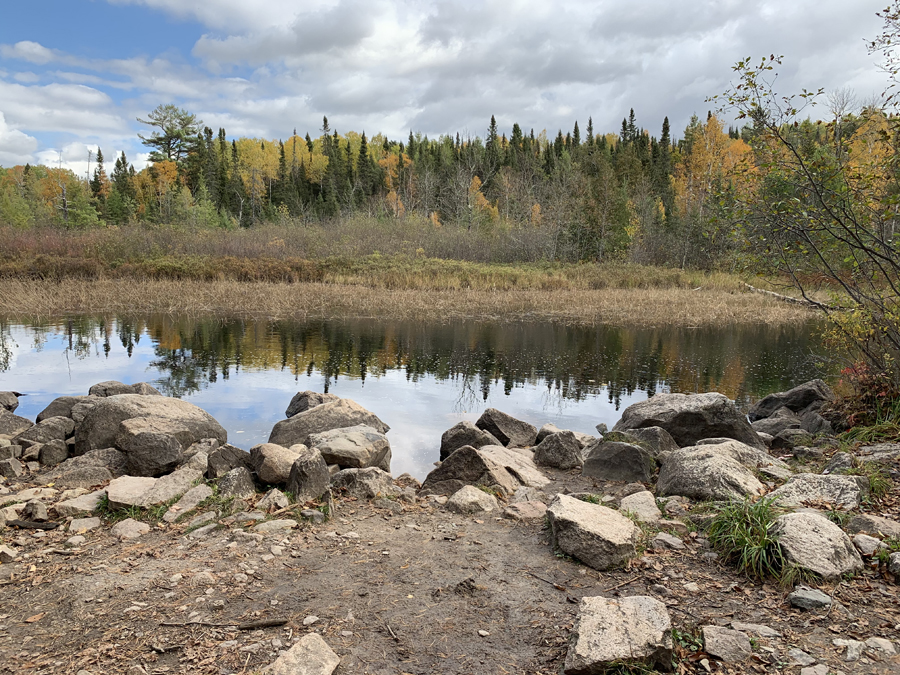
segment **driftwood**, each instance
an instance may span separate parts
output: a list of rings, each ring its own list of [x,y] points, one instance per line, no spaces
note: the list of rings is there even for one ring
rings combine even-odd
[[[775,292],[757,288],[750,285],[744,282],[744,286],[752,292],[767,295],[781,301],[805,306],[815,308],[831,310],[839,310],[842,308],[825,303],[821,303],[813,300],[802,298],[797,298],[780,294]]]

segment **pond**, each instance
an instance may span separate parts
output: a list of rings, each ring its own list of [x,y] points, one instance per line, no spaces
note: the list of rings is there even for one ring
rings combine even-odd
[[[24,392],[17,414],[33,419],[56,396],[84,394],[98,381],[148,382],[167,395],[183,398],[207,410],[227,429],[230,442],[245,449],[266,441],[273,425],[282,418],[293,393],[304,390],[326,391],[357,401],[390,425],[394,476],[406,471],[422,479],[438,458],[441,433],[461,420],[475,421],[485,408],[494,407],[540,427],[544,423],[592,434],[600,422],[612,427],[624,407],[659,392],[720,391],[744,406],[763,396],[827,374],[820,344],[811,325],[783,327],[768,326],[683,329],[641,329],[604,326],[589,328],[537,323],[499,324],[467,322],[439,324],[358,320],[301,323],[288,321],[223,321],[157,316],[133,319],[78,316],[42,323],[21,324],[0,322],[0,389]]]

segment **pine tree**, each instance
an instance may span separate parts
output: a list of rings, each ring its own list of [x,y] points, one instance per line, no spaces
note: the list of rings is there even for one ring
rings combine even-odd
[[[589,120],[587,130],[587,143],[590,147],[594,145],[594,132],[593,128],[592,117],[589,117]]]
[[[573,130],[572,135],[572,147],[577,149],[580,146],[581,142],[579,126],[577,121],[575,121]]]

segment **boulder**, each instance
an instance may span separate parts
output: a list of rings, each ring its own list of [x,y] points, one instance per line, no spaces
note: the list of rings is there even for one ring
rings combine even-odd
[[[111,481],[107,487],[107,495],[109,508],[115,510],[128,508],[134,506],[140,506],[143,495],[153,487],[158,479],[150,477],[142,477],[122,476]]]
[[[864,534],[857,534],[850,539],[862,556],[870,557],[876,554],[880,550],[885,549],[888,547],[877,538]]]
[[[853,517],[845,526],[845,530],[850,534],[863,533],[873,535],[885,538],[893,538],[900,539],[900,522],[884,517],[867,514],[861,514]]]
[[[273,663],[262,670],[265,675],[331,675],[340,663],[340,659],[318,633],[307,633],[287,651],[282,653]]]
[[[72,418],[72,410],[75,405],[81,403],[94,403],[99,400],[99,397],[91,396],[63,396],[55,399],[43,410],[37,415],[36,420],[39,423],[46,419],[59,416]]]
[[[12,391],[0,391],[0,409],[4,409],[12,414],[16,410],[19,404],[18,397],[22,395],[20,393]]]
[[[547,511],[551,526],[553,547],[595,569],[602,571],[621,566],[635,556],[639,530],[632,521],[615,510],[560,494],[553,500]]]
[[[341,399],[337,395],[326,393],[321,393],[310,391],[299,392],[293,396],[285,412],[286,419],[322,404],[339,400]]]
[[[203,477],[205,466],[205,461],[202,465],[198,462],[193,465],[187,465],[159,478],[155,484],[141,496],[138,505],[145,508],[164,504],[180,497],[192,489],[195,483]]]
[[[801,429],[801,419],[792,411],[786,407],[782,406],[766,418],[755,421],[751,423],[752,428],[759,433],[766,433],[774,437],[786,429]]]
[[[631,440],[626,440],[626,442],[636,441],[636,443],[651,453],[654,458],[658,457],[661,453],[674,451],[679,449],[678,445],[669,433],[661,427],[652,426],[643,428],[631,429],[623,434]]]
[[[249,470],[255,470],[250,454],[243,450],[227,443],[208,454],[207,461],[207,478],[212,479],[220,478],[233,469],[243,467]]]
[[[868,493],[868,484],[865,477],[841,475],[797,474],[768,495],[784,507],[797,507],[806,504],[817,505],[828,504],[836,508],[850,510],[858,507],[862,498]]]
[[[711,392],[702,394],[658,394],[644,401],[633,404],[626,409],[612,431],[625,431],[656,426],[666,430],[680,447],[690,446],[703,438],[722,437],[731,438],[762,450],[764,446],[746,418],[738,411],[733,402],[720,393]]]
[[[30,427],[13,439],[13,442],[21,445],[25,445],[24,441],[43,444],[55,440],[65,441],[73,432],[75,425],[73,421],[66,417],[50,417],[37,424]]]
[[[55,466],[68,459],[69,455],[68,445],[63,440],[52,440],[42,445],[39,454],[39,460],[42,465],[49,466]]]
[[[499,504],[494,496],[485,492],[480,489],[470,485],[466,485],[449,498],[446,505],[448,510],[462,514],[469,514],[493,512],[499,510]]]
[[[725,444],[683,448],[671,454],[660,469],[656,494],[660,496],[677,495],[699,500],[718,500],[741,499],[746,496],[763,494],[764,488],[752,471],[734,457]]]
[[[80,425],[76,428],[74,454],[81,455],[90,450],[114,446],[122,421],[134,418],[155,418],[175,423],[187,429],[187,434],[178,437],[188,440],[187,445],[205,438],[215,438],[224,443],[227,439],[227,433],[211,415],[191,403],[177,399],[161,396],[149,396],[134,394],[123,394],[111,396],[100,401],[89,410]]]
[[[293,463],[300,455],[302,451],[307,450],[306,446],[298,445],[290,449],[271,443],[265,443],[253,447],[250,451],[250,461],[261,483],[272,485],[283,485],[287,483]]]
[[[124,394],[149,395],[161,395],[160,392],[146,382],[141,382],[131,385],[116,381],[105,381],[94,385],[89,388],[89,396],[107,397]]]
[[[593,675],[604,672],[617,665],[645,665],[667,671],[671,669],[672,653],[671,621],[664,603],[649,596],[632,596],[621,598],[585,597],[581,599],[577,618],[573,628],[563,672],[567,675]]]
[[[63,489],[68,489],[83,488],[88,489],[105,484],[113,479],[114,475],[107,468],[99,466],[84,466],[70,469],[58,475],[54,484]]]
[[[163,516],[163,520],[168,523],[172,523],[186,513],[192,510],[214,494],[212,488],[204,483],[202,483],[189,489],[176,504],[172,505]]]
[[[464,485],[472,485],[500,489],[506,494],[512,494],[519,487],[519,482],[497,461],[491,458],[486,451],[467,446],[458,449],[435,469],[429,473],[422,485],[422,491],[428,494],[453,494]]]
[[[271,432],[268,442],[286,447],[301,444],[309,446],[309,435],[359,425],[366,425],[383,434],[389,432],[389,427],[372,413],[353,401],[346,399],[339,399],[315,406],[277,423]]]
[[[536,444],[540,444],[547,436],[561,432],[562,430],[555,425],[551,423],[546,423],[539,429],[535,441]]]
[[[108,470],[114,477],[125,473],[127,458],[125,454],[114,448],[104,448],[102,449],[94,450],[77,457],[70,457],[53,469],[47,476],[52,479],[73,470],[91,467],[101,467]]]
[[[266,494],[255,506],[255,509],[265,513],[286,508],[291,504],[286,495],[276,488],[271,488]]]
[[[149,524],[129,518],[116,523],[110,530],[111,535],[122,540],[126,540],[138,538],[143,535],[149,533],[151,528]]]
[[[800,423],[803,430],[811,434],[834,434],[834,429],[830,421],[826,419],[816,411],[806,411],[800,417]]]
[[[835,524],[825,517],[815,513],[804,512],[787,514],[777,517],[771,531],[776,536],[788,562],[801,568],[819,575],[826,580],[838,578],[845,574],[854,573],[863,570],[863,561],[848,536]]]
[[[286,486],[287,491],[292,493],[296,502],[301,503],[319,499],[328,489],[331,478],[327,465],[319,451],[307,448],[300,451],[291,468]],[[302,415],[307,413],[298,413]]]
[[[582,471],[583,475],[610,481],[623,481],[649,483],[652,479],[656,469],[656,463],[651,453],[647,450],[640,446],[621,442],[600,440],[587,449]]]
[[[501,445],[503,444],[490,433],[478,428],[474,423],[467,421],[462,421],[450,428],[442,434],[439,461],[443,461],[459,448],[467,445],[475,448],[479,448],[488,445]]]
[[[752,406],[749,411],[748,415],[751,422],[766,418],[770,416],[781,407],[785,407],[796,413],[814,408],[834,399],[834,394],[828,385],[820,379],[814,379],[791,389],[785,392],[781,392],[768,395]]]
[[[124,420],[120,423],[115,445],[126,455],[126,473],[136,476],[158,476],[173,471],[182,461],[185,447],[190,446],[194,441],[190,430],[175,420],[152,417],[137,417]]]
[[[59,502],[53,507],[59,517],[64,518],[75,516],[83,514],[92,513],[98,509],[102,499],[107,495],[106,490],[99,490],[94,492]]]
[[[358,468],[377,467],[386,472],[390,472],[391,448],[387,437],[373,428],[365,425],[357,425],[309,435],[309,447],[319,450],[328,465],[336,464],[342,468]]]
[[[702,626],[705,652],[727,663],[740,663],[752,657],[752,647],[749,639],[746,634],[740,631],[712,625]]]
[[[657,504],[654,495],[650,492],[645,490],[623,497],[620,501],[619,508],[620,512],[633,514],[640,522],[651,524],[658,523],[663,516]]]
[[[852,455],[845,452],[837,452],[832,457],[822,471],[822,475],[835,474],[841,474],[855,466],[855,461]]]
[[[534,462],[538,465],[547,466],[565,470],[583,466],[582,448],[572,431],[561,431],[545,436],[534,449]]]
[[[345,469],[335,474],[331,481],[331,488],[333,492],[340,492],[347,496],[365,500],[373,499],[381,495],[392,494],[399,491],[394,488],[393,481],[391,475],[376,467],[369,467],[362,469]]]
[[[534,426],[493,408],[487,408],[474,425],[480,429],[487,431],[500,441],[501,445],[508,447],[529,447],[535,444],[537,434],[537,430]]]
[[[809,442],[809,434],[802,429],[787,428],[783,430],[774,436],[768,447],[774,451],[786,451],[793,450],[796,446],[800,446]]]
[[[232,498],[239,499],[245,499],[256,495],[256,489],[252,475],[249,470],[244,467],[238,467],[230,471],[220,478],[217,483],[218,487],[219,496],[224,499]]]
[[[523,449],[510,449],[499,446],[484,446],[481,450],[492,460],[500,465],[522,485],[533,488],[544,488],[550,481],[537,467],[534,461],[532,451]]]
[[[0,460],[0,476],[15,480],[25,474],[25,467],[17,458],[9,458],[7,459]]]
[[[18,416],[9,411],[4,408],[0,408],[0,435],[15,437],[34,425],[31,421],[23,417]]]

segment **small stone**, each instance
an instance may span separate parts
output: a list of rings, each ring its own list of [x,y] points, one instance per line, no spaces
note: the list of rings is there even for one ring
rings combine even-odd
[[[330,648],[323,638],[318,633],[309,633],[301,638],[291,649],[280,655],[276,661],[264,671],[269,675],[297,675],[304,673],[311,675],[331,675],[340,663],[340,658]]]
[[[873,556],[879,549],[886,548],[885,544],[876,538],[865,534],[858,534],[852,537],[853,544],[863,556]]]
[[[808,654],[800,649],[795,648],[788,651],[787,656],[791,659],[791,663],[802,666],[811,666],[816,663],[816,660]]]
[[[717,626],[702,626],[705,649],[709,654],[718,658],[727,663],[736,663],[743,662],[752,655],[752,647],[747,636],[742,632]]]
[[[834,646],[841,647],[845,647],[846,651],[844,655],[844,661],[849,662],[858,661],[862,654],[866,646],[866,643],[856,640],[834,639],[832,642]]]
[[[821,591],[804,587],[799,587],[787,596],[791,605],[806,610],[819,609],[829,607],[832,603],[831,597]]]
[[[320,511],[313,509],[305,509],[301,511],[301,516],[310,520],[315,524],[321,524],[325,522],[325,514]]]
[[[289,519],[283,519],[279,520],[272,520],[263,522],[253,527],[253,531],[259,533],[266,533],[279,531],[296,528],[298,525],[297,521]]]
[[[824,664],[818,664],[818,665],[801,668],[800,675],[828,675],[828,666]]]
[[[69,532],[77,534],[85,532],[99,528],[101,525],[101,521],[99,517],[90,517],[88,518],[81,518],[72,520],[69,525]]]
[[[81,535],[75,535],[66,540],[66,545],[73,548],[80,546],[86,542],[86,538]]]
[[[207,570],[196,574],[191,579],[191,584],[194,586],[214,586],[217,582],[215,575]]]
[[[49,520],[48,510],[45,504],[38,500],[35,499],[28,502],[25,506],[22,514],[28,519],[37,522],[45,522]]]
[[[873,637],[866,640],[865,643],[867,649],[884,657],[892,657],[897,653],[893,643],[888,639],[876,637]]]
[[[110,534],[122,540],[134,539],[148,533],[151,530],[149,524],[138,521],[128,518],[114,525],[110,531]]]
[[[655,550],[663,550],[668,549],[679,550],[683,550],[685,546],[682,540],[668,533],[660,532],[654,536],[651,542],[652,548]]]
[[[313,624],[319,620],[319,617],[313,615],[309,615],[304,618],[302,622],[304,626],[308,626]]]
[[[4,545],[0,545],[0,563],[6,564],[11,563],[16,560],[18,556],[18,552],[14,549],[8,546]]]
[[[896,552],[889,555],[888,569],[892,574],[900,576],[900,552]]]
[[[490,634],[488,631],[482,629],[478,631],[479,636],[483,637],[487,637],[491,635]]]
[[[701,590],[698,584],[694,582],[688,582],[683,585],[683,588],[687,591],[691,593],[697,593]]]
[[[249,582],[249,576],[243,573],[236,573],[234,576],[234,581],[240,584]]]
[[[345,631],[341,631],[341,636],[344,637],[349,637],[353,636],[353,632],[348,630],[343,630]]]

